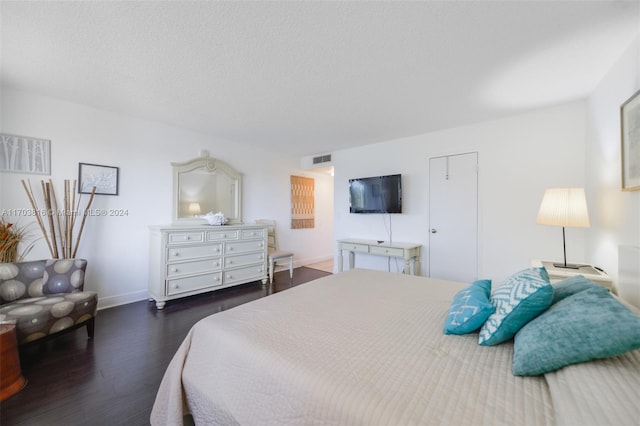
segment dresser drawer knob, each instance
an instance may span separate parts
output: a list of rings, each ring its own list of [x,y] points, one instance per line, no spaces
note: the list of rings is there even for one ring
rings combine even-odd
[[[181,287],[177,284],[173,284],[173,288],[175,289],[179,289]]]
[[[214,279],[214,281],[220,281],[220,278],[216,276]]]
[[[172,251],[172,255],[175,257],[179,256],[179,252],[178,251],[174,251],[173,253]]]
[[[175,268],[171,268],[171,272],[177,272],[178,270],[178,269],[174,267]]]
[[[228,260],[227,263],[228,264],[230,265],[234,262],[232,260]]]

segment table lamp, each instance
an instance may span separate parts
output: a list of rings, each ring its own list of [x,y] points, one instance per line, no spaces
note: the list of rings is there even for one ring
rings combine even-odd
[[[201,213],[201,208],[199,203],[197,202],[193,202],[189,204],[188,209],[189,213],[193,215],[194,216],[196,216]]]
[[[550,188],[545,191],[540,207],[537,218],[537,224],[556,226],[562,226],[564,259],[564,263],[554,263],[555,267],[562,268],[579,269],[580,265],[572,264],[567,264],[566,255],[565,227],[588,227],[590,226],[584,188]]]

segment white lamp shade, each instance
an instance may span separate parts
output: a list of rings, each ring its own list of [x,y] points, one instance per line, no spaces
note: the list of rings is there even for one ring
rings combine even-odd
[[[538,214],[537,219],[538,224],[568,227],[588,227],[590,226],[584,188],[550,188],[545,191]]]
[[[201,212],[201,208],[199,203],[197,202],[193,202],[189,204],[188,209],[189,213],[195,215],[200,214]]]

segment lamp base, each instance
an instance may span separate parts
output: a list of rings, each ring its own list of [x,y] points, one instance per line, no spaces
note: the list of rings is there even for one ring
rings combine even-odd
[[[557,268],[572,269],[579,269],[584,265],[575,264],[555,263],[553,263],[553,266]]]

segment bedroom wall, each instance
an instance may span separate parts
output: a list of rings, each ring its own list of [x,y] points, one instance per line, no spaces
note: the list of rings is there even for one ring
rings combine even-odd
[[[118,196],[96,196],[92,208],[125,209],[129,215],[121,217],[90,217],[87,222],[77,256],[89,259],[86,287],[99,292],[101,308],[147,298],[148,225],[165,224],[171,222],[172,175],[170,163],[197,157],[202,149],[208,150],[211,156],[225,161],[244,174],[244,220],[249,223],[261,217],[277,220],[280,245],[295,252],[296,266],[332,258],[333,208],[333,178],[327,174],[314,174],[299,169],[299,158],[213,138],[203,134],[150,121],[3,87],[1,94],[1,132],[50,139],[52,144],[51,176],[60,196],[64,179],[77,179],[79,161],[120,167],[120,190]],[[290,174],[314,177],[316,184],[316,228],[308,230],[289,230],[290,210]],[[33,185],[40,185],[43,176],[3,173],[0,177],[0,209],[29,209],[30,205],[20,183],[20,179],[30,179]],[[51,257],[42,238],[27,258],[32,259]],[[40,230],[34,225],[34,234],[40,236]],[[31,221],[23,217],[19,222],[25,224]]]
[[[474,151],[479,152],[479,232],[480,236],[479,259],[479,277],[493,279],[497,284],[513,273],[529,266],[531,259],[563,259],[561,228],[537,225],[536,216],[544,190],[549,187],[561,186],[585,186],[585,102],[574,102],[513,117],[336,152],[333,156],[335,171],[335,239],[350,237],[386,240],[389,215],[358,215],[348,213],[348,178],[396,173],[403,174],[403,214],[391,216],[394,241],[420,242],[422,248],[423,276],[428,269],[428,164],[430,157]],[[570,260],[583,261],[587,258],[585,228],[567,229],[567,255]],[[357,266],[387,270],[387,258],[357,255]],[[396,266],[392,261],[391,270],[395,272]]]
[[[620,105],[640,89],[640,35],[611,70],[606,75],[588,99],[587,106],[587,149],[586,174],[588,195],[597,207],[590,210],[592,228],[588,231],[588,252],[590,256],[588,260],[606,270],[620,286],[619,293],[624,298],[640,308],[640,275],[630,280],[628,285],[620,284],[618,278],[619,246],[630,246],[637,247],[636,253],[640,253],[640,191],[621,191],[620,111]],[[640,262],[640,256],[636,262]]]
[[[640,260],[640,191],[621,191],[619,106],[640,88],[640,38],[638,36],[586,100],[541,110],[515,117],[391,141],[334,153],[335,175],[335,239],[353,237],[373,239],[386,239],[389,222],[389,215],[353,215],[348,213],[348,178],[393,173],[403,173],[404,214],[391,216],[394,240],[422,243],[423,276],[428,267],[428,161],[430,157],[473,151],[479,151],[479,216],[480,222],[479,277],[491,278],[498,283],[516,270],[527,267],[531,258],[563,259],[561,229],[534,224],[543,190],[553,186],[585,186],[592,227],[587,229],[567,228],[567,255],[569,260],[587,262],[600,266],[612,277],[620,295],[640,308],[640,277],[631,277],[628,284],[619,285],[619,248],[635,247],[633,251]],[[387,260],[383,258],[357,255],[357,266],[388,270]],[[391,271],[399,269],[392,261]]]

